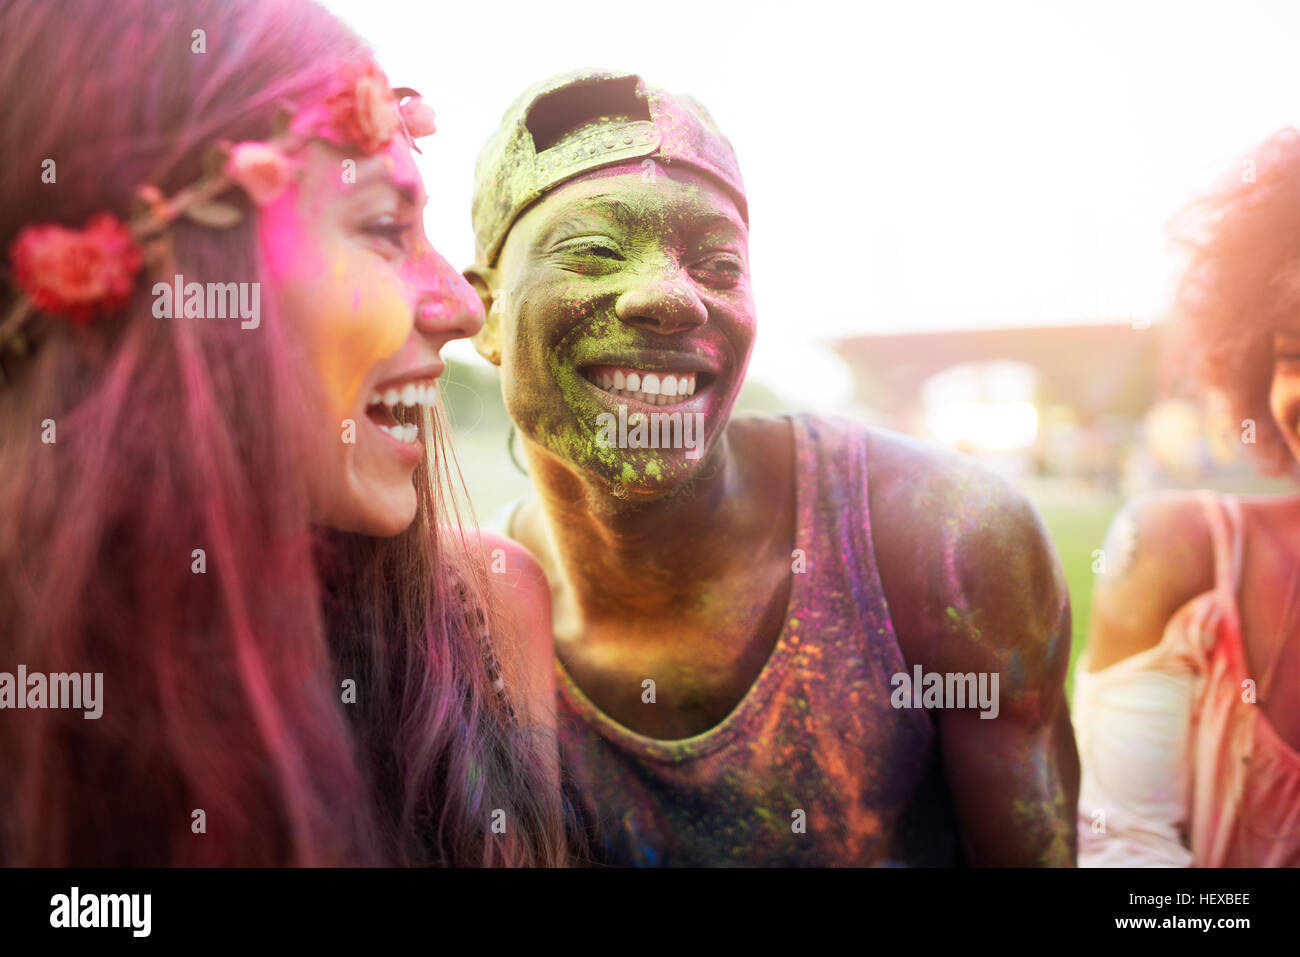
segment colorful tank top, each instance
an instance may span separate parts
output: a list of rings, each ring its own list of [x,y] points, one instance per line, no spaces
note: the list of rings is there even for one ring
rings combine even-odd
[[[633,732],[598,709],[575,684],[557,659],[558,727],[568,800],[583,819],[596,863],[644,866],[946,866],[962,862],[958,830],[938,757],[935,729],[926,710],[892,708],[890,676],[908,670],[894,633],[876,565],[868,501],[867,432],[860,426],[836,419],[792,416],[796,465],[796,545],[804,551],[804,571],[795,573],[785,623],[764,668],[731,713],[711,729],[684,740],[659,740]]]

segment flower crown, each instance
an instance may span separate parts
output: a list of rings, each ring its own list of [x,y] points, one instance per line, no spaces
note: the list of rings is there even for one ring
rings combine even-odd
[[[205,172],[198,182],[166,198],[156,186],[144,184],[136,190],[129,219],[124,223],[108,211],[94,214],[81,230],[52,223],[33,223],[21,228],[9,248],[11,279],[20,294],[0,325],[0,352],[7,345],[20,354],[27,349],[20,330],[34,310],[64,315],[83,324],[121,309],[129,299],[137,276],[146,260],[155,265],[171,258],[163,240],[170,223],[182,217],[212,228],[231,228],[243,220],[241,209],[216,199],[232,188],[241,187],[258,206],[268,204],[295,180],[301,167],[290,157],[310,139],[320,139],[338,146],[353,144],[368,156],[387,149],[396,133],[402,132],[417,152],[414,139],[435,133],[434,112],[412,88],[391,88],[379,67],[370,60],[345,66],[333,90],[318,104],[299,112],[288,106],[277,111],[269,141],[217,142],[205,159]]]

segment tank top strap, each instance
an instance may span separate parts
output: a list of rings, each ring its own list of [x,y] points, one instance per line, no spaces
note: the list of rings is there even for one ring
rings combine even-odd
[[[1231,606],[1235,613],[1241,566],[1243,526],[1239,504],[1234,496],[1220,495],[1210,491],[1203,491],[1198,494],[1209,524],[1214,554],[1215,578],[1215,588]]]
[[[1206,511],[1214,543],[1215,559],[1216,592],[1220,595],[1223,609],[1232,615],[1236,625],[1234,632],[1244,641],[1237,601],[1244,544],[1244,522],[1239,500],[1233,495],[1218,495],[1207,491],[1201,493],[1201,499]],[[1290,634],[1300,614],[1300,569],[1289,581],[1284,606],[1284,634]],[[1281,656],[1288,644],[1283,640],[1278,642],[1263,673],[1259,686],[1259,696],[1266,699],[1269,695]]]

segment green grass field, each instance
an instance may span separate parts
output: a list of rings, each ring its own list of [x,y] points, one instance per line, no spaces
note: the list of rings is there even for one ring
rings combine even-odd
[[[1067,693],[1072,695],[1074,667],[1086,643],[1092,589],[1095,576],[1092,570],[1092,551],[1101,547],[1109,523],[1122,504],[1122,500],[1106,498],[1089,501],[1076,505],[1051,502],[1035,501],[1059,554],[1068,585],[1072,610],[1072,638],[1069,670],[1067,680]]]

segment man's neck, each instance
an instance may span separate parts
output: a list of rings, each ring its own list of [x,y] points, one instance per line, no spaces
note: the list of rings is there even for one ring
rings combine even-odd
[[[665,495],[616,498],[607,485],[580,474],[545,451],[529,448],[526,452],[538,499],[521,510],[514,534],[539,558],[552,581],[561,620],[576,614],[582,623],[635,616],[657,617],[666,606],[680,615],[682,601],[688,601],[745,554],[744,547],[754,526],[753,509],[744,508],[749,500],[746,471],[724,432],[687,486]]]

